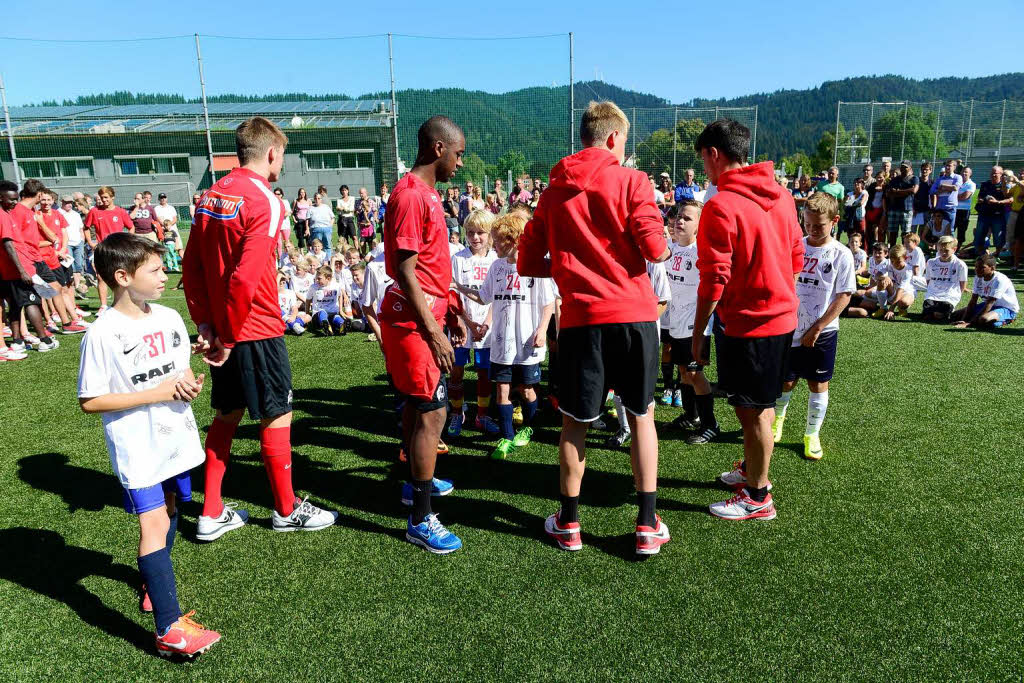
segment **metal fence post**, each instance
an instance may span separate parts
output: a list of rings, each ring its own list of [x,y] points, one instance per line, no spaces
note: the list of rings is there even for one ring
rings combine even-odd
[[[632,154],[635,164],[637,160],[636,157],[636,141],[638,134],[636,131],[636,107],[633,107],[632,110],[631,132],[632,142]]]
[[[837,165],[838,161],[839,132],[840,120],[841,100],[837,102],[836,129],[834,144],[834,154],[833,165]]]
[[[397,122],[397,103],[395,83],[392,32],[387,34],[388,44],[391,93],[391,114],[393,133],[393,139],[395,150],[395,163],[396,181],[400,176],[400,161],[399,144]]]
[[[677,157],[678,135],[678,107],[674,107],[673,141],[673,151],[672,172],[673,184],[678,180],[677,169]]]
[[[973,139],[973,117],[974,101],[972,97],[970,101],[970,109],[967,133],[966,149],[964,153],[964,166],[968,165]]]
[[[755,105],[754,110],[754,121],[752,139],[752,156],[751,163],[757,163],[756,149],[757,141],[757,134],[758,112],[758,105]]]
[[[940,99],[939,103],[939,107],[936,124],[934,141],[932,162],[934,167],[937,162],[937,147],[941,125],[942,107],[942,102]]]
[[[901,143],[901,147],[900,162],[902,163],[905,157],[905,144],[906,130],[907,118],[909,106],[909,100],[905,104],[902,137]]]
[[[194,33],[199,77],[201,88],[201,93],[205,126],[205,130],[209,162],[210,180],[211,187],[216,181],[214,166],[214,159],[206,93],[204,73],[200,47],[200,35]]]
[[[8,144],[14,170],[14,175],[15,183],[20,187],[22,182],[21,171],[18,164],[15,146],[6,96],[6,90],[2,74],[0,74],[0,98],[2,102],[5,124],[5,133],[8,140]]]
[[[996,150],[995,157],[996,165],[998,165],[1001,153],[1001,149],[1003,137],[1005,119],[1006,109],[1006,101],[1004,98],[1003,103],[1000,127],[999,135]]]
[[[569,151],[572,155],[575,151],[575,136],[574,109],[574,36],[573,32],[569,32],[569,128]]]
[[[873,144],[873,114],[875,102],[873,100],[870,104],[868,143],[868,153],[867,155],[869,163],[873,160],[872,152]]]

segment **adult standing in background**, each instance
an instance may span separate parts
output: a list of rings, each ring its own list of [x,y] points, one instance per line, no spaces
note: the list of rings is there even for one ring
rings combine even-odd
[[[336,205],[338,237],[342,240],[348,240],[350,244],[358,248],[360,242],[355,219],[356,199],[350,195],[349,185],[341,185],[339,189],[341,196],[337,201]],[[322,199],[326,199],[326,192],[321,194]]]
[[[913,175],[910,162],[903,160],[900,165],[899,173],[888,180],[885,193],[886,227],[889,244],[895,244],[898,239],[902,240],[903,234],[910,231],[913,218],[913,207],[914,197],[919,187],[919,178]]]
[[[935,205],[935,196],[932,192],[933,181],[931,177],[933,170],[931,162],[923,162],[920,167],[919,184],[914,194],[913,205],[914,215],[911,223],[911,227],[924,226],[927,222]]]
[[[307,195],[305,188],[299,188],[295,199],[292,204],[292,213],[295,223],[294,229],[297,245],[300,250],[305,247],[310,234],[309,227],[309,211],[311,203]]]
[[[313,196],[313,203],[309,210],[309,243],[312,247],[312,240],[319,240],[322,244],[329,260],[333,252],[332,237],[332,228],[334,217],[329,206],[323,202],[323,198],[319,193]]]
[[[159,242],[162,235],[162,226],[159,230],[156,226],[158,222],[154,206],[146,201],[143,193],[136,193],[134,197],[134,206],[129,210],[129,214],[132,220],[135,234],[139,235],[153,242]]]
[[[956,234],[959,246],[964,246],[973,200],[973,196],[977,187],[975,182],[971,179],[973,171],[970,167],[964,166],[961,171],[963,182],[957,195],[957,206],[955,220]]]
[[[507,206],[507,199],[508,201],[507,193],[504,189],[502,179],[495,179],[494,184],[493,191],[497,198],[497,206],[499,207],[499,211],[503,209]]]
[[[751,131],[734,120],[721,119],[710,124],[696,140],[695,149],[703,158],[705,170],[719,191],[703,208],[697,235],[699,281],[694,330],[704,329],[714,312],[718,318],[715,330],[719,387],[726,392],[743,429],[743,461],[733,471],[722,474],[722,481],[743,487],[733,498],[710,505],[710,513],[727,520],[774,519],[776,515],[768,474],[774,444],[772,428],[775,403],[783,383],[786,359],[797,323],[798,300],[794,280],[804,267],[803,235],[796,218],[794,199],[775,182],[772,161],[747,166]],[[704,335],[692,335],[692,358],[705,359]]]
[[[943,171],[932,184],[930,191],[935,198],[935,208],[944,212],[951,225],[955,222],[958,203],[958,194],[963,184],[963,178],[955,172],[955,160],[949,159],[944,164]]]
[[[700,187],[695,181],[695,169],[689,167],[685,172],[685,180],[680,182],[675,187],[673,201],[678,202],[686,200],[693,200],[697,199],[696,194],[701,191]]]
[[[828,169],[826,179],[819,183],[816,190],[824,192],[831,195],[836,198],[838,204],[842,207],[845,197],[845,188],[839,181],[839,170],[837,166],[833,166]]]
[[[991,168],[989,180],[982,183],[978,189],[978,198],[976,204],[978,219],[974,234],[975,255],[980,256],[988,249],[988,237],[991,232],[992,241],[998,252],[1002,249],[1005,235],[1006,223],[1006,210],[1013,200],[1006,195],[1003,179],[1003,167],[996,165]]]
[[[67,245],[73,261],[73,280],[77,297],[85,299],[84,293],[80,290],[82,277],[85,270],[85,252],[84,223],[81,213],[74,208],[74,198],[70,195],[63,195],[61,202],[61,206],[58,210],[67,222]]]

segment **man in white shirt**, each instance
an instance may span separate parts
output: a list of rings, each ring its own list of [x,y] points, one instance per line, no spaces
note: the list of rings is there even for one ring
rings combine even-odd
[[[62,197],[61,206],[58,210],[67,222],[67,245],[73,259],[74,286],[78,296],[84,299],[84,294],[80,291],[82,274],[85,270],[85,242],[83,233],[84,224],[80,213],[74,209],[74,199],[70,194]]]

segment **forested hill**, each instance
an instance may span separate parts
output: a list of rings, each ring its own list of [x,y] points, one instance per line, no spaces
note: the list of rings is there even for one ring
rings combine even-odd
[[[975,78],[947,78],[916,80],[893,75],[857,77],[827,82],[818,87],[804,90],[783,90],[728,99],[695,99],[680,106],[758,107],[758,154],[775,159],[797,152],[811,153],[824,132],[835,129],[836,101],[937,101],[1024,99],[1024,72]],[[528,165],[549,166],[564,151],[570,125],[567,113],[567,87],[538,87],[500,94],[458,89],[406,90],[398,91],[399,130],[403,158],[412,159],[416,125],[432,113],[445,112],[454,117],[469,133],[469,149],[490,164],[509,149],[521,152]],[[591,99],[612,99],[625,109],[670,106],[666,99],[600,82],[580,82],[575,87],[576,107],[582,107]],[[43,104],[139,104],[195,101],[171,94],[117,92],[80,97],[76,100]],[[210,101],[274,101],[350,99],[349,95],[338,93],[311,95],[301,92],[263,95],[217,94]],[[360,94],[359,99],[389,99],[389,93]]]

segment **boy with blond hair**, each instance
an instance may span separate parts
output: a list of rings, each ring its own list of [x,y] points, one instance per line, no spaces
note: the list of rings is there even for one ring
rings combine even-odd
[[[913,304],[915,297],[914,271],[908,260],[908,252],[904,244],[895,244],[889,251],[889,265],[882,286],[878,293],[879,310],[875,312],[875,316],[891,322],[897,315],[905,316],[909,307]]]
[[[957,247],[957,240],[949,234],[938,238],[937,247],[938,255],[927,262],[925,272],[927,282],[921,317],[929,321],[944,321],[949,320],[954,310],[959,303],[966,288],[967,278],[967,265],[955,255]]]

